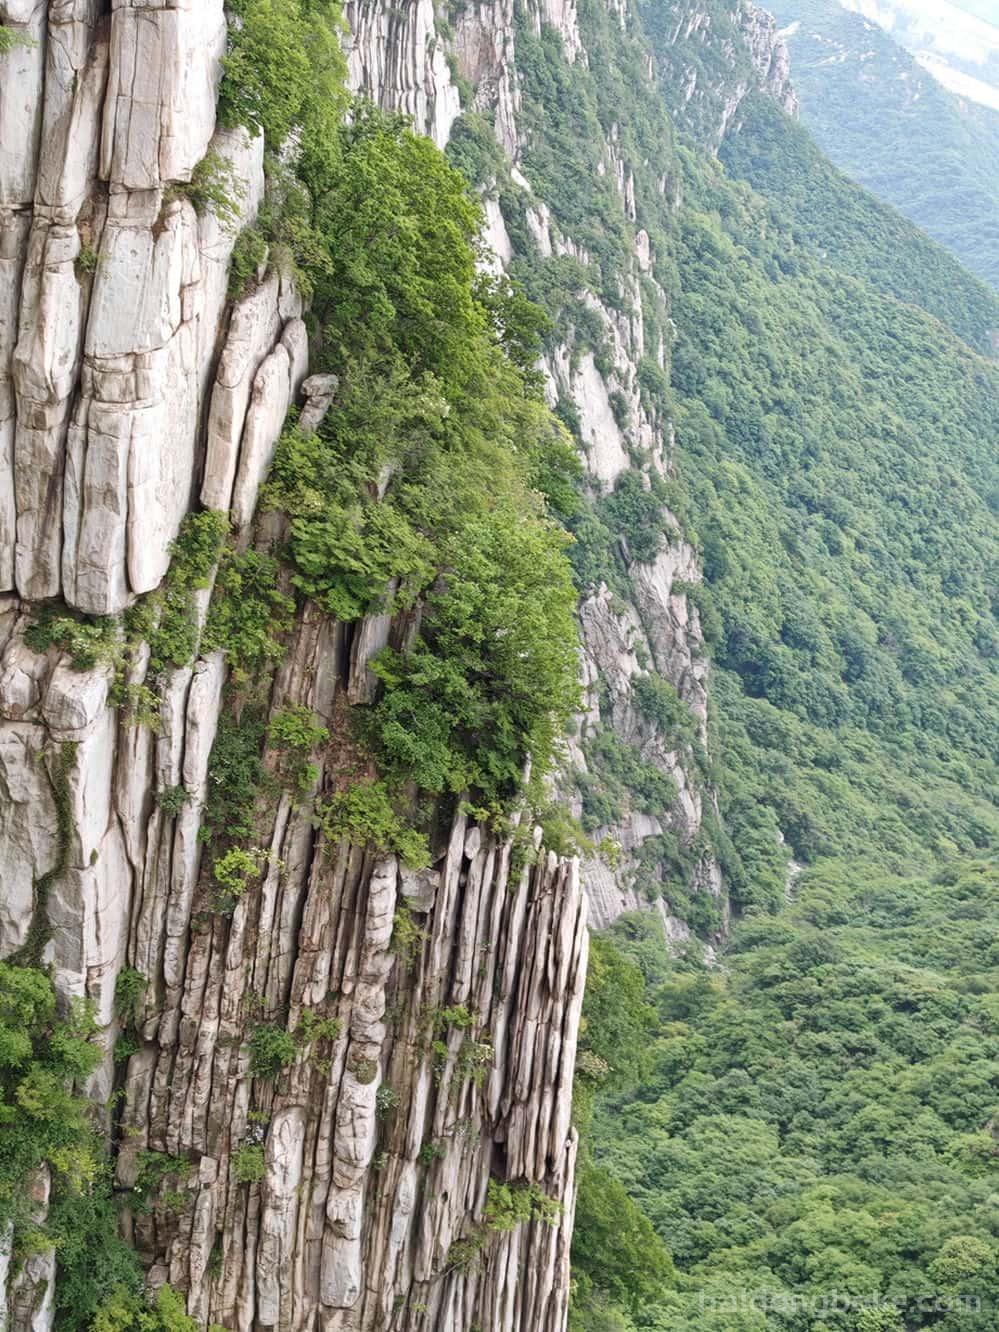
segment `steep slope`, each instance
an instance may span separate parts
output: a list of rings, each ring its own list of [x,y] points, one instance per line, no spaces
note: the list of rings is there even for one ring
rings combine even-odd
[[[701,579],[697,559],[670,502],[676,493],[669,417],[663,397],[669,358],[669,294],[674,272],[664,225],[678,180],[678,162],[669,129],[648,100],[648,50],[622,29],[620,16],[602,6],[516,11],[499,4],[456,12],[447,24],[420,7],[406,11],[406,22],[381,4],[350,5],[352,76],[358,89],[388,108],[414,112],[424,132],[449,136],[448,153],[481,192],[490,226],[486,235],[498,260],[552,316],[543,363],[549,401],[577,438],[586,473],[580,493],[562,495],[563,515],[577,542],[571,553],[582,598],[584,710],[563,765],[562,797],[580,817],[591,842],[582,871],[595,918],[602,923],[648,899],[660,903],[669,930],[685,936],[691,922],[709,934],[721,925],[725,910],[718,865],[721,838],[706,770],[707,667],[695,588]],[[455,89],[467,108],[457,120],[450,116]]]
[[[644,411],[672,424],[676,442],[663,494],[689,548],[703,553],[706,583],[685,590],[712,642],[710,776],[724,819],[712,832],[728,890],[741,913],[773,912],[812,883],[893,884],[936,867],[957,879],[996,838],[996,677],[992,582],[996,556],[994,439],[999,387],[992,351],[996,297],[914,227],[840,176],[780,106],[789,102],[773,28],[741,8],[657,7],[638,13],[584,5],[511,22],[492,10],[457,15],[451,46],[455,79],[478,113],[453,122],[450,152],[486,195],[496,252],[556,317],[548,364],[556,403],[582,444],[589,474],[582,512],[571,518],[587,651],[605,682],[596,699],[621,733],[619,657],[599,657],[587,632],[587,588],[604,585],[620,607],[634,601],[655,509],[626,478],[649,467],[640,441],[627,431],[629,471],[599,448],[615,431],[592,424],[592,395],[552,367],[576,363],[627,296],[636,263],[656,284],[640,283],[644,360],[630,352]],[[658,1203],[665,1181],[640,1172],[649,1131],[641,1114],[621,1105],[655,1098],[659,1085],[642,1077],[660,1023],[627,965],[599,945],[584,1039],[576,1114],[585,1125],[591,1096],[599,1102],[578,1206],[576,1326],[650,1326],[731,1326],[674,1236],[677,1214]],[[676,853],[656,835],[632,852],[633,891],[665,894],[673,939],[678,915],[709,933],[718,922],[699,896],[681,896]],[[695,1172],[687,1224],[706,1236],[697,1260],[717,1269],[727,1236],[709,1231],[719,1205]],[[657,926],[628,922],[650,976],[662,978],[664,940]],[[619,388],[619,340],[593,362],[608,388]],[[753,1177],[743,1175],[737,1138],[730,1149],[752,1221]],[[667,382],[658,337],[666,313],[674,327]],[[662,1054],[665,1085],[678,1076],[668,1044]],[[673,1276],[665,1248],[676,1243],[681,1276]],[[979,893],[981,880],[969,868],[965,891]],[[619,467],[610,494],[600,468]],[[617,1176],[643,1205],[637,1214]],[[943,911],[964,909],[944,893]]]
[[[978,1216],[978,1165],[961,1155],[974,1139],[989,1148],[995,1070],[992,1025],[972,1003],[929,1037],[940,996],[974,988],[995,1004],[989,947],[978,948],[991,881],[977,859],[996,844],[995,456],[999,383],[994,362],[975,353],[946,324],[989,350],[993,297],[904,222],[842,179],[773,100],[750,93],[730,120],[718,167],[695,148],[683,153],[676,224],[672,379],[682,503],[698,532],[712,614],[715,782],[731,850],[725,879],[747,916],[713,980],[699,971],[671,979],[656,932],[641,917],[623,920],[597,955],[606,982],[592,992],[581,1070],[597,1108],[577,1213],[577,1327],[800,1328],[803,1311],[833,1328],[990,1325],[986,1302],[995,1244]],[[660,68],[670,75],[685,31],[656,18],[653,35]],[[982,1094],[953,1104],[933,1092],[944,1064]],[[969,921],[974,959],[940,945],[950,918]],[[934,1126],[922,1176],[910,1166],[912,1120]],[[622,1181],[655,1229],[620,1224]],[[885,1214],[897,1216],[905,1237],[873,1249],[864,1237],[883,1230]],[[884,1107],[879,1078],[903,1078],[905,1107]],[[682,119],[681,128],[711,150],[717,136],[703,118]],[[915,935],[892,937],[922,897],[930,904]],[[908,950],[928,949],[926,973],[896,971]],[[726,34],[703,63],[730,58]],[[965,1041],[964,1024],[982,1021],[983,1040]],[[765,920],[797,900],[788,922]],[[829,1089],[850,1077],[842,1102]]]
[[[504,323],[518,308],[474,277],[478,212],[459,177],[429,143],[370,113],[347,124],[337,9],[293,1],[223,5],[0,6],[0,216],[2,220],[0,632],[0,1322],[10,1329],[270,1327],[564,1327],[576,1138],[568,1116],[587,945],[577,860],[546,851],[520,793],[525,768],[540,770],[574,692],[576,660],[568,561],[540,493],[569,453],[529,373],[530,327],[517,339]],[[380,206],[409,221],[396,250]]]
[[[774,6],[791,54],[802,121],[831,160],[855,180],[900,211],[956,255],[973,272],[996,288],[999,280],[999,113],[950,95],[878,26],[844,10],[835,0],[804,0]]]

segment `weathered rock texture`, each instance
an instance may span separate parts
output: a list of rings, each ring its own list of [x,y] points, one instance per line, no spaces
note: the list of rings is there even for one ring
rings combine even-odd
[[[229,160],[251,217],[263,192],[261,144],[214,126],[220,57],[224,44],[223,0],[0,0],[0,20],[30,39],[0,56],[0,957],[30,952],[40,942],[63,1001],[83,995],[95,1003],[109,1056],[86,1090],[102,1105],[118,1082],[124,1107],[107,1124],[118,1147],[118,1188],[142,1191],[145,1152],[183,1159],[126,1224],[154,1285],[166,1280],[185,1293],[190,1313],[235,1331],[282,1328],[562,1329],[566,1324],[575,1137],[570,1123],[571,1086],[587,947],[578,864],[497,843],[459,814],[438,831],[435,866],[419,877],[356,846],[333,845],[314,826],[314,800],[338,782],[336,709],[367,690],[367,659],[391,624],[341,628],[307,608],[297,621],[268,703],[270,710],[301,703],[335,733],[313,791],[263,802],[261,877],[231,910],[220,910],[200,834],[228,667],[219,653],[151,680],[144,653],[131,665],[127,685],[154,687],[159,728],[138,724],[113,703],[111,665],[77,671],[57,649],[36,653],[24,641],[40,599],[61,598],[71,609],[114,616],[162,582],[182,517],[198,502],[229,513],[240,542],[252,540],[255,501],[290,403],[303,401],[309,347],[297,292],[276,275],[260,281],[234,308],[226,298],[233,235],[210,213],[198,215],[185,190],[198,163],[211,151]],[[400,83],[441,138],[458,108],[428,5],[361,33],[351,64]],[[52,1324],[52,1253],[37,1254],[8,1283],[1,1263],[0,1322],[9,1332],[43,1332]],[[503,1232],[484,1221],[489,1179],[548,1196],[556,1213]],[[116,1075],[115,979],[126,964],[148,981],[137,1023],[138,1049]],[[262,1023],[298,1035],[294,1063],[272,1079],[252,1073],[249,1038]],[[304,395],[308,420],[328,408],[335,383],[309,380]],[[247,1147],[264,1149],[259,1179],[238,1183],[235,1163]],[[391,943],[396,911],[407,921],[406,946]]]
[[[726,10],[705,5],[703,0],[671,0],[669,26],[665,39],[657,44],[656,53],[671,117],[708,147],[716,150],[734,123],[747,93],[762,90],[792,115],[797,113],[797,98],[790,79],[790,56],[771,13],[747,0],[741,0]]]

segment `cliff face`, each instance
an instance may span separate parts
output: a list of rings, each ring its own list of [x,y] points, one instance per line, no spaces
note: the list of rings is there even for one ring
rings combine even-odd
[[[262,145],[241,131],[216,131],[215,104],[226,29],[221,0],[152,4],[6,2],[0,18],[15,40],[0,47],[0,571],[4,593],[0,616],[0,957],[50,966],[60,998],[93,1000],[107,1057],[86,1088],[118,1146],[116,1188],[139,1200],[124,1222],[154,1285],[170,1280],[201,1325],[264,1327],[564,1327],[575,1141],[570,1124],[571,1084],[587,943],[577,862],[497,841],[460,814],[437,832],[434,867],[417,875],[388,856],[324,838],[313,821],[314,798],[341,774],[337,709],[367,695],[369,656],[395,632],[385,619],[344,628],[308,607],[294,621],[263,712],[305,706],[334,733],[302,792],[279,789],[257,805],[255,839],[267,865],[260,884],[221,912],[200,835],[220,717],[240,723],[220,651],[153,675],[148,646],[122,655],[122,612],[151,592],[154,619],[171,593],[171,546],[192,507],[228,512],[239,545],[251,542],[257,494],[290,404],[304,402],[314,421],[329,404],[331,384],[307,379],[309,347],[296,289],[274,274],[233,305],[226,294],[234,231],[198,200],[198,165],[214,154],[227,161],[243,221],[252,216],[263,193]],[[43,1332],[51,1324],[55,1253],[45,1250],[4,1267],[6,1327]],[[31,637],[42,602],[108,619],[88,623],[105,646],[88,659]],[[123,1046],[114,995],[123,968],[145,987]],[[285,1032],[294,1053],[267,1069],[252,1042],[257,1032]],[[486,1215],[491,1180],[521,1202],[516,1225]],[[370,56],[399,71],[405,50],[392,34]],[[204,624],[213,574],[189,596],[195,626]],[[412,89],[414,112],[428,107],[426,81]],[[250,1173],[238,1164],[262,1146],[263,1167]],[[441,126],[452,102],[428,90]],[[36,1179],[40,1217],[49,1184]]]

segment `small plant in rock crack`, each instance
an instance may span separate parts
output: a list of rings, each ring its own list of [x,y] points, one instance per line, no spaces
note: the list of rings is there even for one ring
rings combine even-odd
[[[285,1029],[274,1024],[259,1024],[252,1028],[249,1037],[250,1071],[253,1076],[272,1081],[294,1061],[299,1048],[294,1036]]]
[[[148,986],[148,979],[137,970],[126,966],[119,973],[115,983],[114,996],[115,1012],[123,1024],[127,1026],[134,1022],[138,1004],[144,995]]]
[[[417,1157],[418,1161],[422,1164],[428,1165],[441,1158],[445,1155],[446,1150],[443,1144],[434,1141],[430,1141],[423,1144]]]
[[[459,1048],[455,1064],[458,1081],[471,1081],[475,1087],[481,1087],[493,1063],[495,1051],[490,1042],[466,1039]]]
[[[418,926],[407,903],[403,900],[397,908],[394,919],[393,931],[389,950],[397,956],[405,969],[409,970],[420,956],[425,941],[429,936],[428,932]]]
[[[182,810],[191,800],[191,793],[182,785],[176,785],[163,788],[156,793],[156,803],[166,818],[176,818]]]
[[[246,190],[231,161],[213,149],[194,167],[189,182],[177,184],[168,192],[166,202],[186,196],[200,216],[210,212],[216,219],[221,229],[231,236],[238,231]]]
[[[245,894],[251,883],[259,878],[267,858],[267,852],[256,849],[248,851],[237,847],[232,847],[214,863],[212,873],[216,884],[215,909],[226,913],[232,911]]]
[[[300,796],[307,794],[318,778],[319,770],[316,764],[310,761],[310,754],[329,740],[329,732],[308,708],[296,706],[283,709],[272,716],[268,726],[268,740],[279,756],[279,776],[285,787]]]
[[[265,1152],[264,1147],[259,1144],[246,1142],[236,1147],[232,1153],[231,1158],[234,1178],[238,1184],[255,1183],[262,1181],[266,1173]]]
[[[74,270],[78,281],[82,282],[89,276],[94,274],[98,265],[98,253],[94,248],[88,245],[83,245],[80,250],[74,262]]]
[[[321,1040],[336,1040],[340,1035],[342,1028],[342,1024],[338,1019],[329,1017],[322,1017],[312,1009],[303,1009],[299,1019],[299,1024],[295,1033],[295,1038],[299,1044],[307,1044]]]
[[[376,1111],[379,1117],[387,1117],[400,1105],[400,1095],[389,1084],[383,1083],[376,1092]]]
[[[374,1081],[379,1071],[379,1065],[377,1061],[371,1058],[363,1057],[356,1057],[350,1064],[351,1071],[358,1082],[367,1085]]]
[[[158,1194],[158,1201],[171,1210],[179,1210],[186,1204],[187,1194],[181,1188],[164,1189],[162,1185],[172,1180],[182,1185],[186,1182],[191,1172],[191,1163],[184,1157],[147,1149],[139,1152],[137,1160],[138,1172],[132,1191],[135,1209],[139,1212],[149,1212],[152,1208],[152,1194]]]

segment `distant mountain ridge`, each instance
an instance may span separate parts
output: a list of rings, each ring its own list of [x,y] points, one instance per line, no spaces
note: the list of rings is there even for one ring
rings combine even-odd
[[[772,6],[791,54],[792,78],[800,103],[800,119],[833,162],[860,184],[896,208],[959,258],[976,275],[999,290],[999,112],[948,92],[917,58],[868,18],[849,11],[835,0],[777,0]],[[867,0],[850,0],[850,7],[874,8]],[[915,30],[898,25],[900,37]]]
[[[955,3],[951,0],[840,0],[844,8],[861,15],[883,28],[945,87],[957,94],[999,110],[999,8],[990,0],[977,0],[973,3]]]

